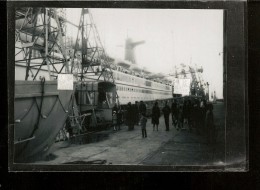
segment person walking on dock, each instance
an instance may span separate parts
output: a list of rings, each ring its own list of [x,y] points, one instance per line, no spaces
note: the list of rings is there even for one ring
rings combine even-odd
[[[199,109],[200,104],[199,100],[196,100],[196,98],[192,107],[191,116],[192,123],[192,127],[195,128],[197,133],[200,134],[199,122],[200,112],[200,107]]]
[[[123,117],[122,111],[123,110],[119,109],[117,115],[117,130],[120,130],[120,127],[122,123],[122,115]]]
[[[191,102],[189,99],[187,102],[187,119],[189,131],[191,131],[191,113],[192,107]]]
[[[210,144],[215,142],[215,135],[216,137],[215,132],[214,119],[213,110],[213,106],[214,105],[210,104],[208,105],[208,109],[206,113],[205,122],[205,128],[207,136],[207,142]]]
[[[168,105],[167,100],[165,103],[164,109],[163,107],[162,111],[164,115],[164,118],[166,127],[166,131],[169,131],[169,117],[171,110],[169,106]]]
[[[126,121],[127,126],[128,124],[128,130],[133,130],[134,128],[135,120],[133,110],[133,108],[130,101],[127,106]]]
[[[142,114],[142,113],[146,114],[146,106],[143,101],[140,101],[139,110],[140,114]]]
[[[201,117],[202,125],[201,123],[202,129],[202,130],[204,133],[205,134],[204,130],[205,131],[206,130],[205,127],[205,121],[207,110],[207,101],[204,99],[202,99],[201,104],[201,109],[200,107],[201,111]]]
[[[116,111],[113,111],[112,120],[113,127],[114,129],[112,130],[116,131],[117,129],[117,115]]]
[[[115,104],[113,108],[112,107],[112,112],[114,112],[115,111],[117,115],[118,109],[118,107],[116,103]]]
[[[173,99],[171,107],[172,117],[172,125],[176,127],[177,123],[177,115],[178,117],[177,112],[177,104],[175,100]]]
[[[184,124],[188,125],[189,111],[190,107],[189,109],[188,101],[186,100],[185,99],[183,106],[183,116]]]
[[[155,102],[155,103],[152,109],[152,117],[153,131],[155,130],[155,124],[158,132],[159,119],[160,115],[160,110],[158,106],[158,102]]]
[[[204,128],[205,126],[206,109],[206,107],[205,103],[203,99],[202,98],[199,102],[198,110],[199,108],[198,115],[198,128],[199,134],[205,135],[205,133],[206,133]]]
[[[178,125],[177,130],[184,128],[183,127],[183,119],[184,121],[183,116],[183,109],[182,105],[179,105],[178,108]]]
[[[133,111],[135,123],[134,124],[138,125],[139,119],[140,119],[139,114],[139,108],[138,101],[135,101],[135,104],[133,106]]]
[[[145,138],[147,137],[146,127],[147,119],[144,113],[141,114],[140,122],[142,133],[142,137]]]

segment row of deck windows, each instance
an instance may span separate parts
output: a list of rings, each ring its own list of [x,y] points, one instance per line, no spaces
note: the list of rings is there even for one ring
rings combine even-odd
[[[144,82],[148,80],[147,79],[135,77],[136,76],[127,75],[123,73],[114,72],[113,75],[114,73],[114,78],[117,80],[131,83],[136,84],[142,85],[146,85],[148,84]],[[152,85],[154,87],[160,89],[168,89],[166,90],[170,89],[170,87],[164,84],[160,84],[160,83],[153,82]],[[150,85],[147,86],[151,86],[151,84],[149,83]],[[151,82],[153,81],[149,81]]]
[[[116,87],[118,91],[122,91],[133,92],[143,93],[150,94],[157,94],[168,95],[172,93],[170,92],[163,92],[150,90],[137,88],[132,87],[128,87],[119,85],[116,86],[118,87]]]

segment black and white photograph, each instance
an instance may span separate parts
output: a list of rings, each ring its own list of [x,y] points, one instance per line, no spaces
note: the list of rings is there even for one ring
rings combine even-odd
[[[137,170],[153,171],[158,166],[160,170],[197,171],[210,170],[225,171],[230,170],[247,171],[247,132],[245,115],[235,114],[238,110],[245,113],[238,105],[244,106],[246,101],[243,92],[237,90],[245,88],[244,75],[238,75],[242,71],[231,65],[238,60],[245,64],[245,41],[239,36],[243,36],[243,29],[231,28],[225,9],[147,8],[95,8],[43,7],[39,6],[28,7],[14,7],[14,25],[13,57],[13,104],[8,104],[14,118],[9,125],[11,148],[9,152],[9,161],[13,166],[17,165],[54,168],[60,170],[69,166],[70,171],[88,171],[89,166],[91,171],[108,166],[110,171]],[[238,81],[236,85],[241,87],[232,86],[236,77],[241,76],[242,83]],[[242,49],[236,48],[240,38]],[[229,73],[235,77],[230,80]]]

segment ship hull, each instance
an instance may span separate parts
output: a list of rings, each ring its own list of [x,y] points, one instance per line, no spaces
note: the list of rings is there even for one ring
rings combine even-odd
[[[44,82],[38,81],[16,81],[15,84],[14,116],[14,162],[27,162],[32,160],[45,153],[54,141],[56,136],[65,123],[67,118],[69,109],[72,107],[73,96],[74,90],[57,90],[57,81],[48,81]],[[45,93],[41,93],[43,89]]]

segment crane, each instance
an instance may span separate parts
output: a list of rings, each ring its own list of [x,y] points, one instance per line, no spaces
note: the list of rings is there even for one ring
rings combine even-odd
[[[186,65],[182,63],[181,66],[181,68],[177,68],[175,65],[175,72],[173,73],[168,74],[168,76],[174,77],[176,78],[180,78],[180,76],[183,76],[183,78],[187,78],[187,75],[189,75],[191,76],[190,93],[192,95],[200,96],[204,96],[205,94],[204,90],[205,92],[203,81],[201,74],[202,72],[203,74],[203,69],[202,67],[198,68],[196,66],[194,67],[190,66],[186,66]],[[178,72],[177,70],[179,69],[180,71]]]

